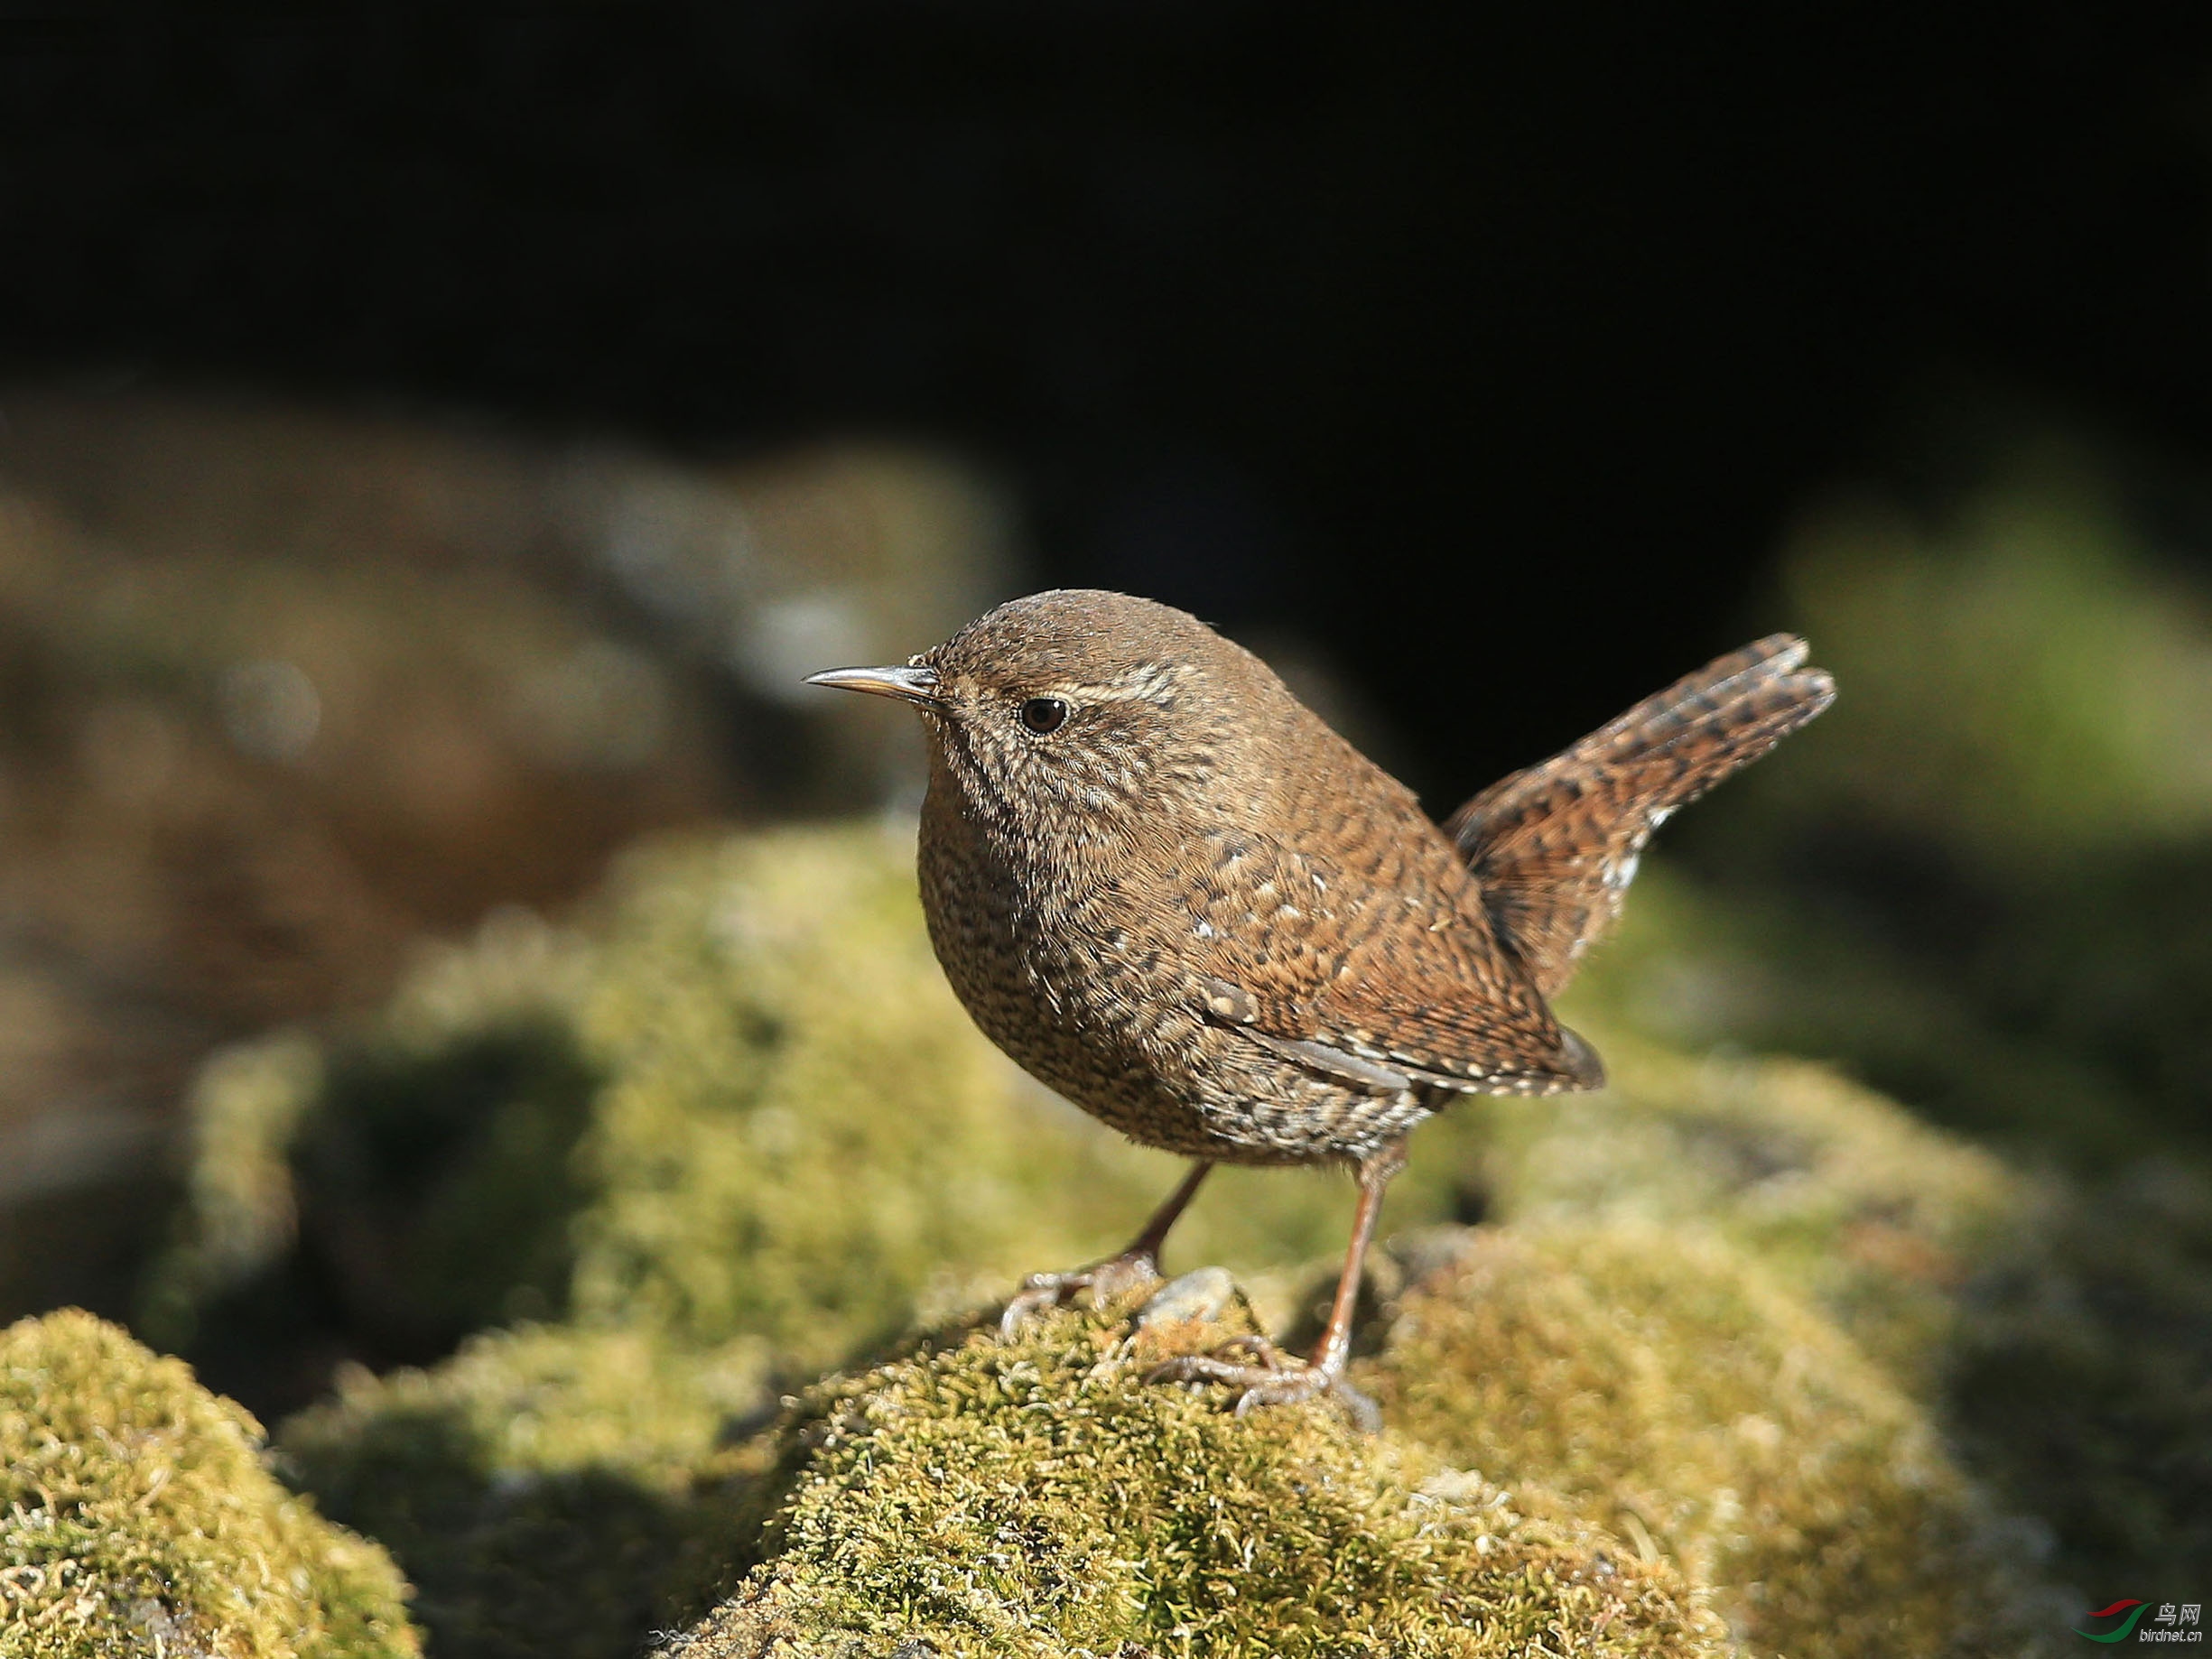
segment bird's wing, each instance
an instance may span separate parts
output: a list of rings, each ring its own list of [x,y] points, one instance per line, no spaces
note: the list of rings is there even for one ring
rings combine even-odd
[[[1834,700],[1836,684],[1826,672],[1805,667],[1808,645],[1791,635],[1775,635],[1719,659],[1653,695],[1554,757],[1502,779],[1468,802],[1445,825],[1477,879],[1494,932],[1545,996],[1565,985],[1584,951],[1613,923],[1649,837],[1668,815],[1819,714]]]
[[[1378,883],[1354,880],[1320,855],[1293,851],[1255,835],[1225,832],[1209,839],[1208,857],[1190,861],[1182,902],[1191,919],[1201,1011],[1211,1023],[1241,1032],[1276,1054],[1353,1089],[1387,1095],[1414,1085],[1472,1092],[1546,1094],[1598,1086],[1603,1072],[1589,1045],[1556,1024],[1543,1000],[1496,941],[1478,907],[1458,901],[1464,877],[1441,889],[1416,880]]]

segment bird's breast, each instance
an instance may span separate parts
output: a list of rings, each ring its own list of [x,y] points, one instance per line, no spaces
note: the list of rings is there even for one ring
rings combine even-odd
[[[1013,1059],[1052,1089],[1137,1138],[1168,1145],[1172,1139],[1159,1119],[1173,1098],[1191,1092],[1202,1039],[1201,1000],[1184,985],[1174,917],[1164,913],[1138,867],[1110,846],[1040,848],[966,813],[925,808],[919,857],[920,888],[933,946],[954,991],[980,1027]]]

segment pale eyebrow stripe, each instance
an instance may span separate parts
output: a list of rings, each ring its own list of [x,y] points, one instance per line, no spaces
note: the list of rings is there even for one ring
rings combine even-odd
[[[1068,696],[1097,703],[1148,699],[1171,688],[1186,677],[1186,671],[1171,664],[1147,663],[1135,670],[1129,678],[1120,683],[1091,685],[1064,683],[1055,689]]]

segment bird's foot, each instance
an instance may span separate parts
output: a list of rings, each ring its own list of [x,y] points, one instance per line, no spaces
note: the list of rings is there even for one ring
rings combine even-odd
[[[1149,1372],[1147,1381],[1157,1383],[1218,1383],[1241,1390],[1233,1412],[1241,1417],[1259,1406],[1298,1403],[1325,1393],[1335,1396],[1364,1432],[1377,1432],[1380,1426],[1380,1413],[1374,1402],[1345,1379],[1341,1360],[1334,1367],[1290,1360],[1263,1336],[1241,1336],[1221,1345],[1212,1354],[1182,1356],[1165,1362]],[[1241,1363],[1228,1356],[1241,1353],[1251,1356],[1250,1361]]]
[[[1031,1274],[1004,1309],[999,1324],[1001,1339],[1010,1339],[1023,1323],[1038,1314],[1070,1302],[1080,1293],[1088,1290],[1095,1308],[1160,1283],[1156,1256],[1149,1250],[1129,1251],[1080,1270]]]

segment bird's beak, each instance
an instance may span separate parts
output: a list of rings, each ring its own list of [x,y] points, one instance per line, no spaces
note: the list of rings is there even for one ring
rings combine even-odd
[[[809,676],[804,683],[847,690],[895,698],[925,708],[940,707],[938,677],[934,670],[925,666],[858,667],[824,671]]]

